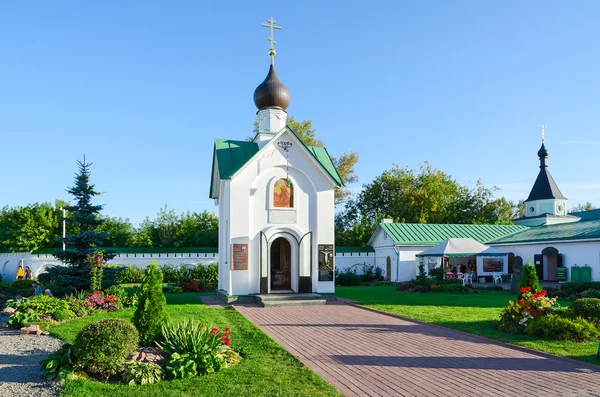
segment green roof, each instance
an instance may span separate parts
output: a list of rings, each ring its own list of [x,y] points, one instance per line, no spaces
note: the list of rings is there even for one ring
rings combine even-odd
[[[586,220],[595,220],[600,219],[600,209],[596,209],[592,210],[569,213],[569,215],[576,216],[580,218],[585,221]]]
[[[306,146],[309,151],[315,158],[323,167],[332,178],[341,186],[345,185],[338,173],[336,168],[331,159],[331,157],[327,151],[325,147],[311,146]]]
[[[529,228],[516,234],[496,239],[493,243],[496,244],[530,242],[537,242],[563,240],[598,239],[600,239],[600,219],[593,220],[541,226]]]
[[[336,246],[335,248],[335,252],[338,253],[350,253],[369,252],[375,252],[374,248],[371,246]]]
[[[233,175],[259,151],[258,145],[254,142],[216,139],[214,149],[218,163],[220,179],[228,179]]]
[[[153,253],[169,254],[174,253],[181,254],[194,253],[192,254],[201,253],[203,254],[208,253],[218,253],[218,247],[183,247],[179,248],[173,247],[164,248],[150,247],[137,247],[133,248],[121,247],[102,247],[102,249],[111,250],[115,251],[119,254],[155,254]],[[61,248],[45,248],[39,250],[33,251],[32,254],[52,254]]]
[[[423,224],[401,223],[381,223],[380,226],[390,237],[396,245],[436,245],[449,238],[471,238],[481,243],[486,244],[499,238],[513,234],[527,229],[528,227],[512,225],[484,225],[462,224]]]
[[[215,139],[213,159],[213,167],[212,172],[214,172],[214,162],[217,161],[219,174],[220,179],[229,179],[249,161],[260,150],[256,142],[230,140],[220,139]],[[301,143],[338,185],[343,186],[343,182],[337,171],[327,150],[323,147],[311,146],[307,146],[298,138]],[[213,183],[214,175],[211,175],[211,181],[209,197],[213,198]],[[291,133],[296,134],[290,129]]]

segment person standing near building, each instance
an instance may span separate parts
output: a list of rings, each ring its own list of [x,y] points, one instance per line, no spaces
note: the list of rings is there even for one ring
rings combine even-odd
[[[26,266],[25,269],[24,278],[27,280],[32,280],[32,272],[29,266]]]
[[[16,280],[23,280],[25,275],[25,272],[21,265],[20,266],[19,264],[17,273],[16,278]]]

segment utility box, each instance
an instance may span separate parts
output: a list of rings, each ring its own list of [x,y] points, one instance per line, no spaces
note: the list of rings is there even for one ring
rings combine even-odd
[[[581,267],[580,270],[581,270],[580,281],[585,282],[591,282],[592,278],[591,277],[591,272],[592,268],[588,266],[584,266],[586,267]]]
[[[572,267],[571,268],[571,281],[575,281],[576,282],[580,281],[580,277],[581,271],[580,267],[574,266]]]
[[[567,269],[566,267],[559,267],[555,270],[557,270],[557,281],[566,281],[568,280]]]

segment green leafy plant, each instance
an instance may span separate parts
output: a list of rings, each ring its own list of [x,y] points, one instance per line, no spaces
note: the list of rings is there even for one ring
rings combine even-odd
[[[137,330],[129,321],[121,319],[106,319],[90,324],[79,332],[76,338],[75,345],[77,363],[83,367],[86,371],[97,375],[105,379],[119,372],[126,358],[136,350],[139,340],[139,336]]]
[[[36,323],[41,320],[38,314],[31,309],[25,312],[19,311],[15,311],[10,317],[7,323],[11,327],[19,327],[17,328],[28,326],[29,324]]]
[[[569,309],[575,317],[580,317],[596,325],[600,325],[600,299],[596,298],[581,298],[583,299],[578,299],[573,302]]]
[[[194,377],[198,375],[197,366],[195,360],[190,357],[190,354],[185,353],[181,354],[177,353],[172,353],[166,365],[167,372],[169,379],[184,379]]]
[[[67,343],[62,346],[58,351],[48,356],[48,358],[40,362],[41,370],[42,375],[48,380],[52,380],[56,378],[65,379],[73,375],[74,357],[74,353],[73,346]]]
[[[522,278],[519,284],[519,288],[524,288],[531,287],[533,294],[543,289],[539,283],[539,282],[535,266],[532,265],[530,259],[529,259],[523,267]],[[519,293],[519,299],[523,298],[522,297],[522,293]]]
[[[520,304],[514,301],[509,301],[509,303],[502,311],[500,317],[500,322],[498,326],[503,332],[515,333],[519,334],[524,332],[524,330],[528,323],[532,318],[531,314]]]
[[[31,298],[24,298],[16,302],[15,311],[26,312],[30,310],[38,314],[51,314],[59,310],[65,311],[71,318],[74,317],[74,313],[71,311],[69,303],[67,301],[57,298],[44,295],[38,295]]]
[[[553,314],[547,315],[532,319],[527,325],[524,332],[529,335],[536,336],[548,339],[561,340],[588,341],[593,341],[598,339],[600,332],[593,324],[582,318],[570,319],[561,317]]]
[[[170,288],[169,292],[172,293],[180,293],[184,292],[183,288],[179,286],[174,286]]]
[[[162,380],[165,375],[164,371],[158,364],[151,362],[126,362],[124,365],[122,374],[124,381],[130,385],[140,385],[156,383]]]
[[[163,275],[157,263],[154,259],[146,271],[140,290],[138,305],[133,318],[133,322],[138,330],[140,335],[140,344],[143,346],[152,346],[156,340],[160,338],[161,334],[161,328],[168,320],[168,315],[166,311],[166,299],[162,290]]]
[[[157,343],[164,351],[172,355],[175,353],[182,355],[187,354],[196,364],[196,368],[198,375],[202,375],[212,373],[227,365],[224,355],[225,351],[230,350],[229,328],[226,328],[225,332],[220,333],[218,328],[210,328],[206,325],[200,322],[190,322],[186,320],[182,323],[178,324],[170,324],[162,327],[164,342]]]

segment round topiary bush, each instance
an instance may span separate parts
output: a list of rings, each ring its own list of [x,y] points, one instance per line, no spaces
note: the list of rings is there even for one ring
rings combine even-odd
[[[76,359],[77,364],[82,366],[88,373],[95,374],[103,378],[108,378],[112,375],[116,374],[121,368],[126,358],[136,350],[139,339],[138,331],[129,321],[121,319],[106,319],[89,325],[78,333],[75,343]]]
[[[582,298],[575,300],[569,309],[575,317],[581,317],[595,324],[600,324],[600,298]]]

